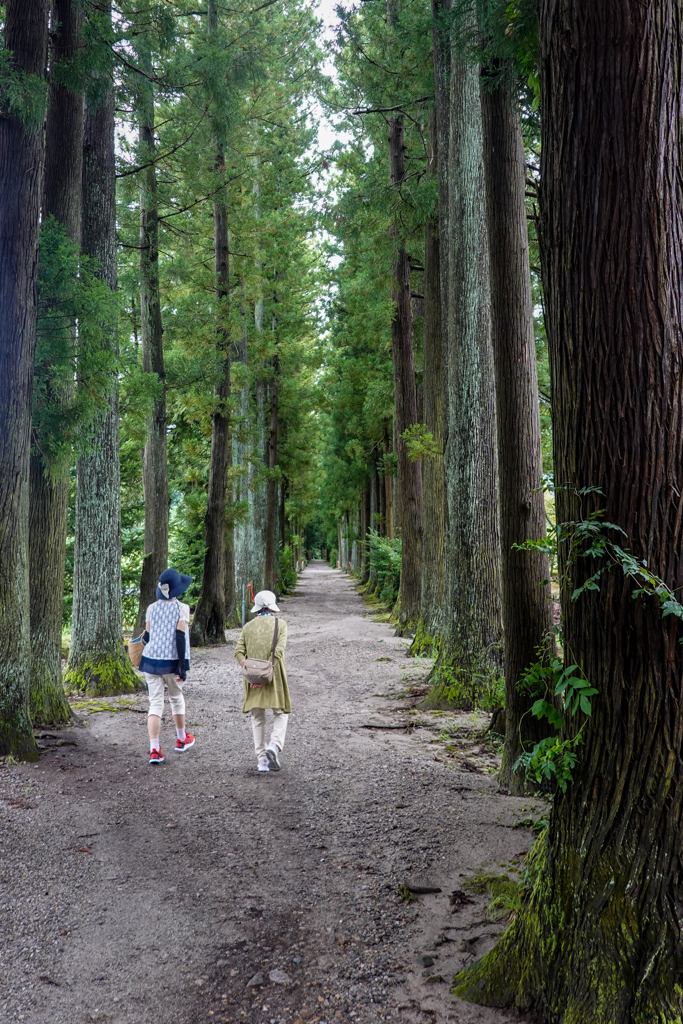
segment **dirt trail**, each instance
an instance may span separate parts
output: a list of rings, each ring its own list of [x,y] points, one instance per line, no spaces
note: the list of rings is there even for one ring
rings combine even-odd
[[[446,720],[409,714],[404,677],[421,671],[386,624],[375,622],[347,577],[319,562],[307,567],[295,596],[281,604],[289,629],[287,660],[293,707],[280,774],[257,775],[248,719],[241,714],[242,686],[232,652],[237,632],[231,632],[229,646],[193,652],[193,670],[186,688],[188,722],[198,738],[194,750],[177,756],[167,707],[162,733],[163,766],[148,766],[144,698],[91,702],[74,726],[41,738],[46,748],[38,765],[6,765],[0,769],[0,1022],[192,1024],[210,1021],[262,1024],[443,1021],[501,1024],[520,1019],[514,1014],[468,1006],[448,993],[454,971],[490,946],[504,925],[487,920],[487,895],[458,910],[451,907],[448,895],[477,873],[510,871],[532,843],[530,831],[512,827],[541,804],[500,796],[491,769],[495,757],[473,734],[472,715],[447,720],[462,739],[434,744]],[[405,882],[443,889],[405,904],[396,891]],[[366,728],[410,719],[423,726],[409,730]],[[127,710],[95,712],[102,704]]]

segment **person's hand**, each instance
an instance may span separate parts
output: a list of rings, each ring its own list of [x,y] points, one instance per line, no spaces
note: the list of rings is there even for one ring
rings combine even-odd
[[[240,663],[240,667],[243,667],[245,663],[246,659],[242,659]]]

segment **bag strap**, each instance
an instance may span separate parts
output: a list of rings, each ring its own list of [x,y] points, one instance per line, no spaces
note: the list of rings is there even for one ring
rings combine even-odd
[[[274,667],[275,650],[277,641],[278,633],[278,619],[276,616],[275,621],[273,642],[271,659]]]

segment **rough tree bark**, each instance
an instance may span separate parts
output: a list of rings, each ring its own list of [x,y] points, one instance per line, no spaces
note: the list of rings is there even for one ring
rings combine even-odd
[[[683,303],[683,131],[681,106],[683,30],[679,0],[593,5],[582,0],[541,0],[540,11],[542,138],[542,250],[552,382],[558,522],[576,520],[581,505],[577,489],[598,486],[604,494],[584,496],[583,511],[605,508],[605,519],[625,529],[629,540],[612,535],[673,589],[683,585],[682,537]],[[573,784],[553,802],[547,841],[537,850],[534,885],[521,911],[497,947],[465,975],[458,992],[481,1003],[540,1008],[548,1019],[566,1024],[681,1024],[680,974],[683,950],[681,937],[683,768],[680,752],[683,717],[681,622],[663,617],[658,599],[633,596],[634,583],[618,568],[602,579],[600,588],[571,601],[571,591],[598,568],[587,558],[570,566],[573,581],[562,592],[566,651],[598,690]]]
[[[37,315],[36,294],[40,205],[44,165],[43,125],[23,123],[19,116],[4,113],[0,121],[0,609],[0,753],[35,760],[37,752],[29,715],[30,646],[29,633],[28,526],[28,485],[30,425]],[[4,47],[14,54],[14,68],[28,75],[44,78],[46,64],[49,0],[7,0],[4,21]]]
[[[442,631],[445,611],[445,487],[443,454],[423,460],[422,474],[423,484],[423,522],[424,534],[420,617],[413,647],[415,654],[431,650]],[[423,277],[424,306],[423,371],[424,419],[426,427],[432,434],[437,449],[442,453],[445,439],[445,385],[444,338],[442,326],[441,307],[439,224],[434,220],[428,220],[425,229],[425,267]],[[438,172],[436,112],[434,107],[430,114],[429,129],[428,174],[433,177]]]
[[[61,661],[61,649],[69,484],[69,466],[56,478],[41,456],[38,439],[34,437],[30,462],[29,545],[31,664],[30,709],[34,725],[53,725],[69,721],[70,711],[64,692]],[[54,80],[61,61],[70,61],[77,54],[83,17],[80,5],[70,0],[54,0],[53,17],[56,27],[51,39],[50,74],[46,128],[45,174],[42,210],[43,222],[51,215],[64,226],[69,237],[76,245],[80,245],[82,177],[83,121],[83,91],[73,92]],[[73,395],[72,385],[51,398],[67,406]]]
[[[541,488],[542,462],[538,385],[533,324],[525,195],[526,168],[524,148],[515,95],[504,81],[491,90],[485,81],[481,90],[490,271],[492,338],[494,360],[500,501],[503,627],[505,639],[506,737],[500,776],[501,787],[522,793],[524,789],[524,777],[512,771],[519,754],[546,735],[545,723],[529,714],[535,698],[516,689],[522,672],[538,659],[537,648],[549,642],[552,626],[548,557],[540,552],[515,550],[513,546],[546,537],[544,498]]]
[[[121,537],[118,385],[115,375],[111,387],[108,409],[96,424],[91,450],[78,459],[77,468],[72,629],[66,681],[71,687],[97,694],[131,691],[139,687],[138,678],[125,653],[122,634]],[[81,242],[83,253],[98,260],[99,274],[113,292],[117,286],[114,133],[114,91],[107,85],[97,106],[86,108],[84,130]],[[111,325],[110,344],[115,351],[117,344],[117,325],[114,319]]]
[[[162,320],[159,281],[159,233],[156,166],[151,162],[141,174],[140,189],[140,311],[143,371],[157,375],[161,389],[154,401],[148,422],[143,462],[143,489],[145,510],[143,560],[140,585],[140,599],[134,634],[138,635],[144,629],[146,608],[156,599],[156,588],[159,576],[168,566],[169,505],[166,430],[167,424]],[[152,67],[151,52],[148,38],[143,35],[138,43],[138,59],[144,75],[139,75],[137,101],[139,156],[141,165],[153,160],[155,149],[154,124],[154,84],[151,77]]]
[[[448,257],[449,279],[447,348],[448,436],[445,457],[445,481],[448,523],[446,550],[447,603],[449,612],[435,674],[437,696],[440,679],[449,682],[449,698],[466,707],[479,700],[502,668],[502,630],[500,584],[500,548],[494,383],[490,330],[489,264],[486,225],[479,70],[463,57],[455,41],[451,54],[450,104]]]

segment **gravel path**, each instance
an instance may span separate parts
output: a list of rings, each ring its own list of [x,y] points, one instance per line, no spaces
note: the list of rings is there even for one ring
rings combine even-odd
[[[346,576],[318,561],[307,568],[295,595],[280,606],[290,628],[287,661],[293,708],[280,774],[257,775],[248,719],[241,714],[242,685],[232,652],[238,632],[230,632],[228,646],[193,652],[193,671],[186,687],[188,724],[198,738],[193,750],[177,756],[168,708],[162,729],[163,766],[148,766],[144,697],[84,702],[72,727],[38,735],[44,748],[39,764],[0,766],[0,1022],[192,1024],[211,1021],[257,1024],[366,1024],[386,1021],[502,1024],[523,1019],[514,1014],[469,1006],[448,993],[454,971],[492,945],[505,923],[488,920],[488,894],[459,909],[448,898],[478,873],[514,875],[534,836],[518,822],[543,810],[541,801],[514,799],[497,794],[494,750],[481,738],[482,720],[466,715],[440,717],[413,710],[426,667],[406,657],[407,643],[377,621]],[[442,889],[403,903],[396,890],[405,883]]]

